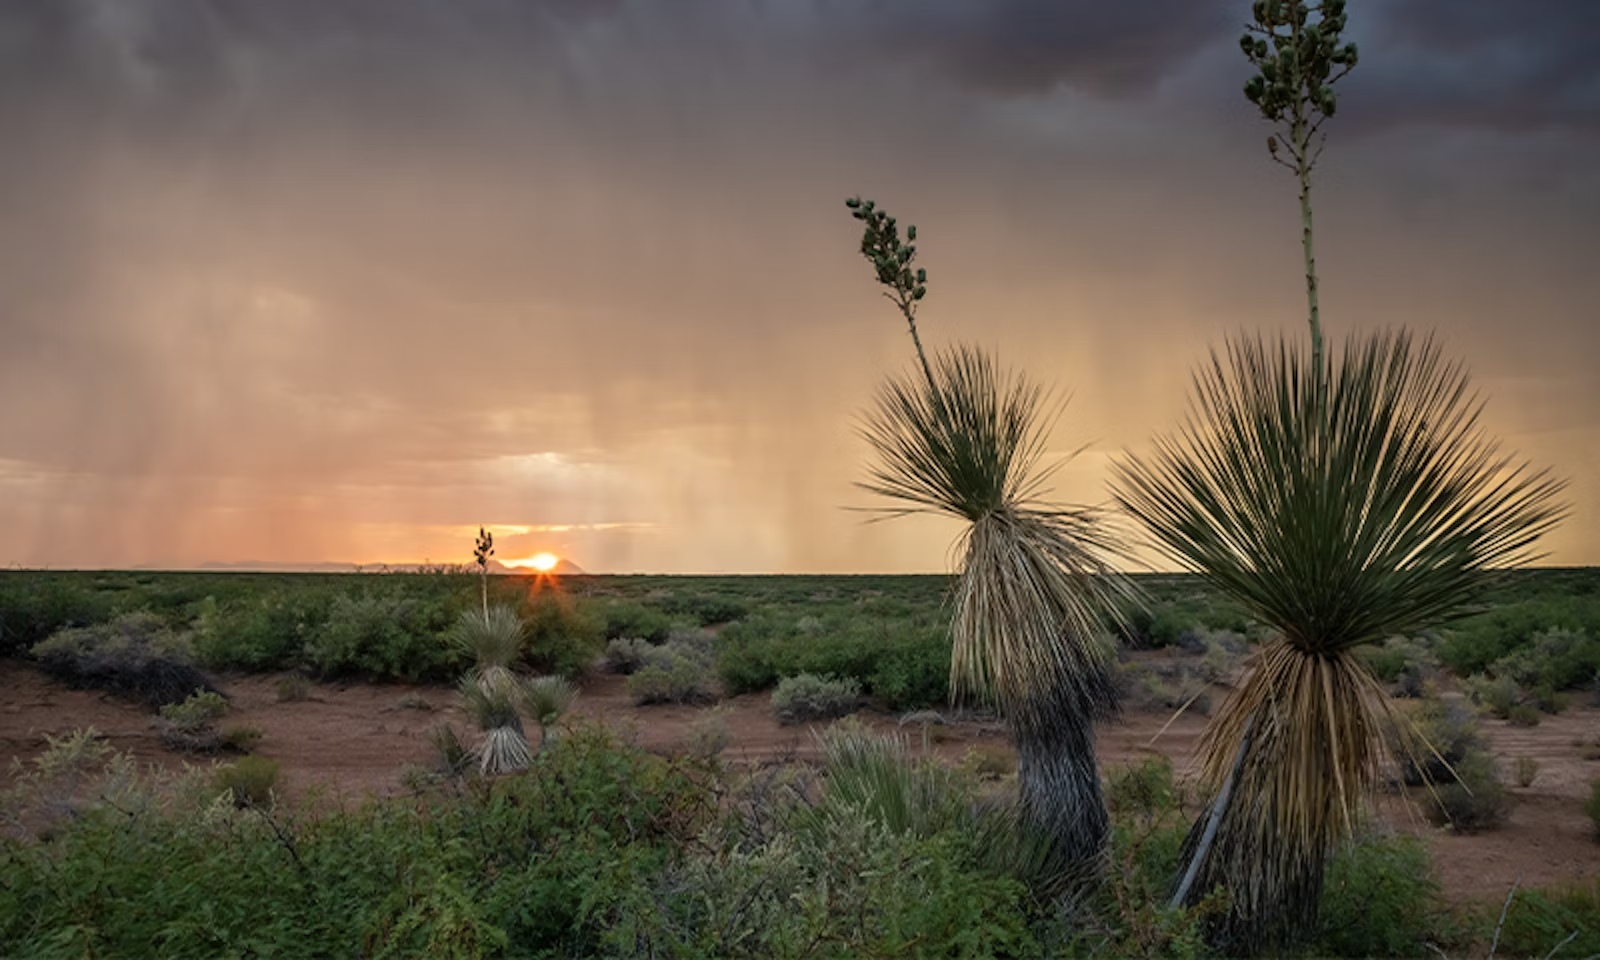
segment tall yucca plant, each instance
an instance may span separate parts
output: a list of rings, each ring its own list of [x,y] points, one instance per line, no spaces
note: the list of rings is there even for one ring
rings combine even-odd
[[[1153,459],[1131,458],[1117,468],[1117,498],[1171,556],[1243,603],[1276,637],[1258,652],[1250,674],[1214,717],[1202,740],[1199,759],[1215,798],[1189,839],[1190,866],[1180,898],[1196,899],[1220,883],[1232,891],[1233,907],[1218,933],[1230,949],[1249,950],[1289,935],[1315,918],[1325,856],[1345,836],[1376,777],[1387,697],[1352,650],[1360,644],[1416,630],[1461,614],[1480,593],[1488,570],[1527,560],[1534,541],[1560,518],[1559,483],[1502,455],[1477,425],[1481,408],[1460,365],[1444,362],[1435,344],[1394,333],[1351,340],[1323,379],[1315,376],[1315,361],[1301,344],[1237,339],[1196,378],[1193,416],[1175,437],[1160,440]]]
[[[1387,699],[1352,649],[1362,643],[1440,623],[1465,611],[1494,569],[1527,561],[1534,541],[1560,519],[1559,483],[1500,453],[1477,425],[1481,407],[1461,366],[1443,361],[1435,344],[1395,332],[1349,340],[1335,363],[1324,352],[1312,234],[1311,173],[1322,147],[1321,128],[1336,106],[1332,85],[1356,64],[1356,49],[1339,41],[1345,24],[1344,1],[1259,0],[1240,47],[1259,72],[1244,88],[1264,117],[1282,126],[1267,142],[1274,159],[1297,174],[1311,343],[1237,338],[1195,378],[1192,416],[1175,437],[1159,441],[1153,459],[1130,458],[1116,468],[1115,496],[1171,557],[1245,604],[1276,636],[1256,655],[1251,672],[1214,717],[1202,740],[1199,758],[1212,800],[1190,834],[1175,902],[1194,902],[1220,884],[1231,892],[1231,907],[1212,930],[1219,945],[1236,954],[1291,938],[1315,921],[1326,857],[1351,831],[1357,809],[1375,784]]]
[[[954,602],[951,693],[994,703],[1009,720],[1019,751],[1019,793],[1024,815],[1056,840],[1063,861],[1090,867],[1103,849],[1108,825],[1094,755],[1093,724],[1115,710],[1108,648],[1098,641],[1102,614],[1115,611],[1128,589],[1104,559],[1116,553],[1117,540],[1094,509],[1056,507],[1038,498],[1049,471],[1038,469],[1045,442],[1047,393],[1021,376],[1002,372],[991,358],[975,348],[958,347],[928,358],[916,330],[915,309],[926,292],[926,271],[911,268],[916,248],[901,241],[894,220],[868,200],[848,203],[865,228],[862,249],[908,323],[921,370],[886,381],[862,431],[880,459],[862,487],[906,505],[886,510],[893,515],[928,511],[965,521]]]

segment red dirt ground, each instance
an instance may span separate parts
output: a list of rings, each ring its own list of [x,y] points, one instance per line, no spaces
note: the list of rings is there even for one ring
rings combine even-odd
[[[1437,873],[1450,899],[1500,900],[1517,880],[1534,887],[1600,873],[1600,850],[1583,809],[1590,782],[1600,776],[1600,761],[1583,759],[1584,745],[1600,743],[1600,709],[1583,706],[1524,729],[1485,719],[1484,732],[1508,776],[1519,756],[1538,761],[1539,775],[1528,789],[1512,789],[1518,800],[1507,824],[1495,831],[1467,836],[1432,827],[1403,799],[1387,796],[1379,805],[1381,816],[1398,829],[1426,837],[1432,848]],[[313,684],[306,701],[278,702],[276,676],[249,676],[222,680],[234,706],[223,725],[256,727],[265,734],[256,751],[281,763],[283,788],[294,794],[322,784],[347,794],[400,792],[400,771],[408,764],[428,765],[435,755],[425,733],[445,721],[464,732],[469,728],[450,687]],[[92,725],[118,749],[146,761],[174,767],[185,761],[161,746],[151,713],[103,694],[66,689],[23,662],[0,659],[0,783],[10,779],[13,761],[25,761],[42,751],[45,738]],[[573,713],[604,723],[648,750],[664,753],[682,749],[710,707],[634,707],[621,677],[595,676],[585,683]],[[752,764],[817,756],[810,729],[780,726],[772,716],[765,693],[727,699],[720,706],[731,740],[725,759]],[[1194,713],[1181,716],[1157,739],[1168,714],[1136,712],[1100,730],[1099,749],[1103,767],[1112,767],[1159,753],[1169,757],[1184,771],[1206,719]],[[970,749],[1012,755],[1003,725],[992,721],[963,720],[929,728],[930,748],[943,758],[957,761]],[[878,729],[899,729],[897,717],[867,712],[862,718]],[[922,726],[903,727],[920,744]]]

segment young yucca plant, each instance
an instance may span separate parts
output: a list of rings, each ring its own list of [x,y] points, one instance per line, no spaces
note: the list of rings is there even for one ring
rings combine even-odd
[[[1401,332],[1351,338],[1335,361],[1324,354],[1313,251],[1309,177],[1321,149],[1320,128],[1336,104],[1331,84],[1355,66],[1355,48],[1339,43],[1345,20],[1343,0],[1258,0],[1241,48],[1262,72],[1246,86],[1246,96],[1285,130],[1268,140],[1274,158],[1299,178],[1310,344],[1239,337],[1195,377],[1191,416],[1175,437],[1160,440],[1152,459],[1130,458],[1116,467],[1115,495],[1169,556],[1238,600],[1277,634],[1256,656],[1251,672],[1213,717],[1198,753],[1212,800],[1190,834],[1175,902],[1195,903],[1220,884],[1230,892],[1230,908],[1212,928],[1213,940],[1228,953],[1247,953],[1296,936],[1315,923],[1325,864],[1335,845],[1350,836],[1358,808],[1375,784],[1389,706],[1381,686],[1352,652],[1357,645],[1438,624],[1467,610],[1495,569],[1527,561],[1534,541],[1561,518],[1560,483],[1499,453],[1477,425],[1481,407],[1461,366],[1443,361],[1436,345]]]
[[[1115,615],[1129,588],[1105,559],[1117,553],[1118,541],[1102,513],[1089,507],[1058,507],[1039,498],[1049,471],[1040,469],[1049,412],[1047,392],[1021,376],[1007,373],[978,348],[957,347],[928,358],[916,330],[915,309],[926,293],[926,271],[912,268],[916,247],[901,242],[895,221],[869,201],[853,199],[847,204],[865,227],[861,248],[908,323],[921,370],[887,380],[865,420],[863,434],[879,458],[863,488],[906,504],[885,511],[889,516],[928,511],[967,523],[961,542],[952,631],[952,695],[991,702],[1008,718],[1019,749],[1019,798],[1026,816],[1056,840],[1064,858],[1093,868],[1105,846],[1107,822],[1094,755],[1093,725],[1116,709],[1108,646],[1099,639],[1102,614]],[[907,228],[906,241],[915,240],[915,227]]]
[[[506,606],[487,607],[485,613],[469,610],[462,613],[451,634],[453,641],[470,655],[473,661],[472,676],[485,689],[501,687],[511,691],[516,685],[516,677],[511,668],[519,659],[527,628],[513,609]]]
[[[478,751],[481,773],[491,775],[524,770],[529,765],[532,756],[511,689],[495,685],[485,686],[470,676],[462,681],[459,687],[465,709],[485,734],[484,741]]]
[[[554,675],[529,678],[521,687],[522,704],[525,710],[539,724],[541,748],[548,739],[553,736],[553,726],[570,707],[577,695],[577,688],[566,678]]]

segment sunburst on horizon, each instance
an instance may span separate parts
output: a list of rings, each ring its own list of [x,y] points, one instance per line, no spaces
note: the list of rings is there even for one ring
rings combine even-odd
[[[548,573],[554,570],[561,562],[560,557],[552,553],[543,551],[522,559],[502,561],[505,566],[514,569],[530,569],[542,573]]]

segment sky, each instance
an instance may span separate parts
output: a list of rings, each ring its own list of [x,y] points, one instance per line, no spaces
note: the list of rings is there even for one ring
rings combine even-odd
[[[903,572],[947,570],[957,524],[932,517],[870,522],[860,418],[882,379],[914,362],[904,323],[875,287],[843,199],[864,194],[919,228],[919,261],[930,273],[919,324],[929,346],[974,342],[1069,399],[1049,438],[1053,458],[1084,448],[1054,476],[1055,499],[1105,504],[1110,463],[1176,427],[1185,413],[1191,371],[1231,334],[1304,328],[1296,182],[1266,155],[1268,126],[1239,92],[1250,70],[1237,49],[1246,0],[362,0],[0,0],[0,565],[61,568],[188,567],[210,563],[469,562],[478,525],[494,531],[501,560],[552,550],[591,572]],[[1435,334],[1483,393],[1487,433],[1569,482],[1570,519],[1544,542],[1547,564],[1600,565],[1600,57],[1600,5],[1588,0],[1351,0],[1349,32],[1363,59],[1346,80],[1314,187],[1323,323],[1332,338],[1398,325]]]

